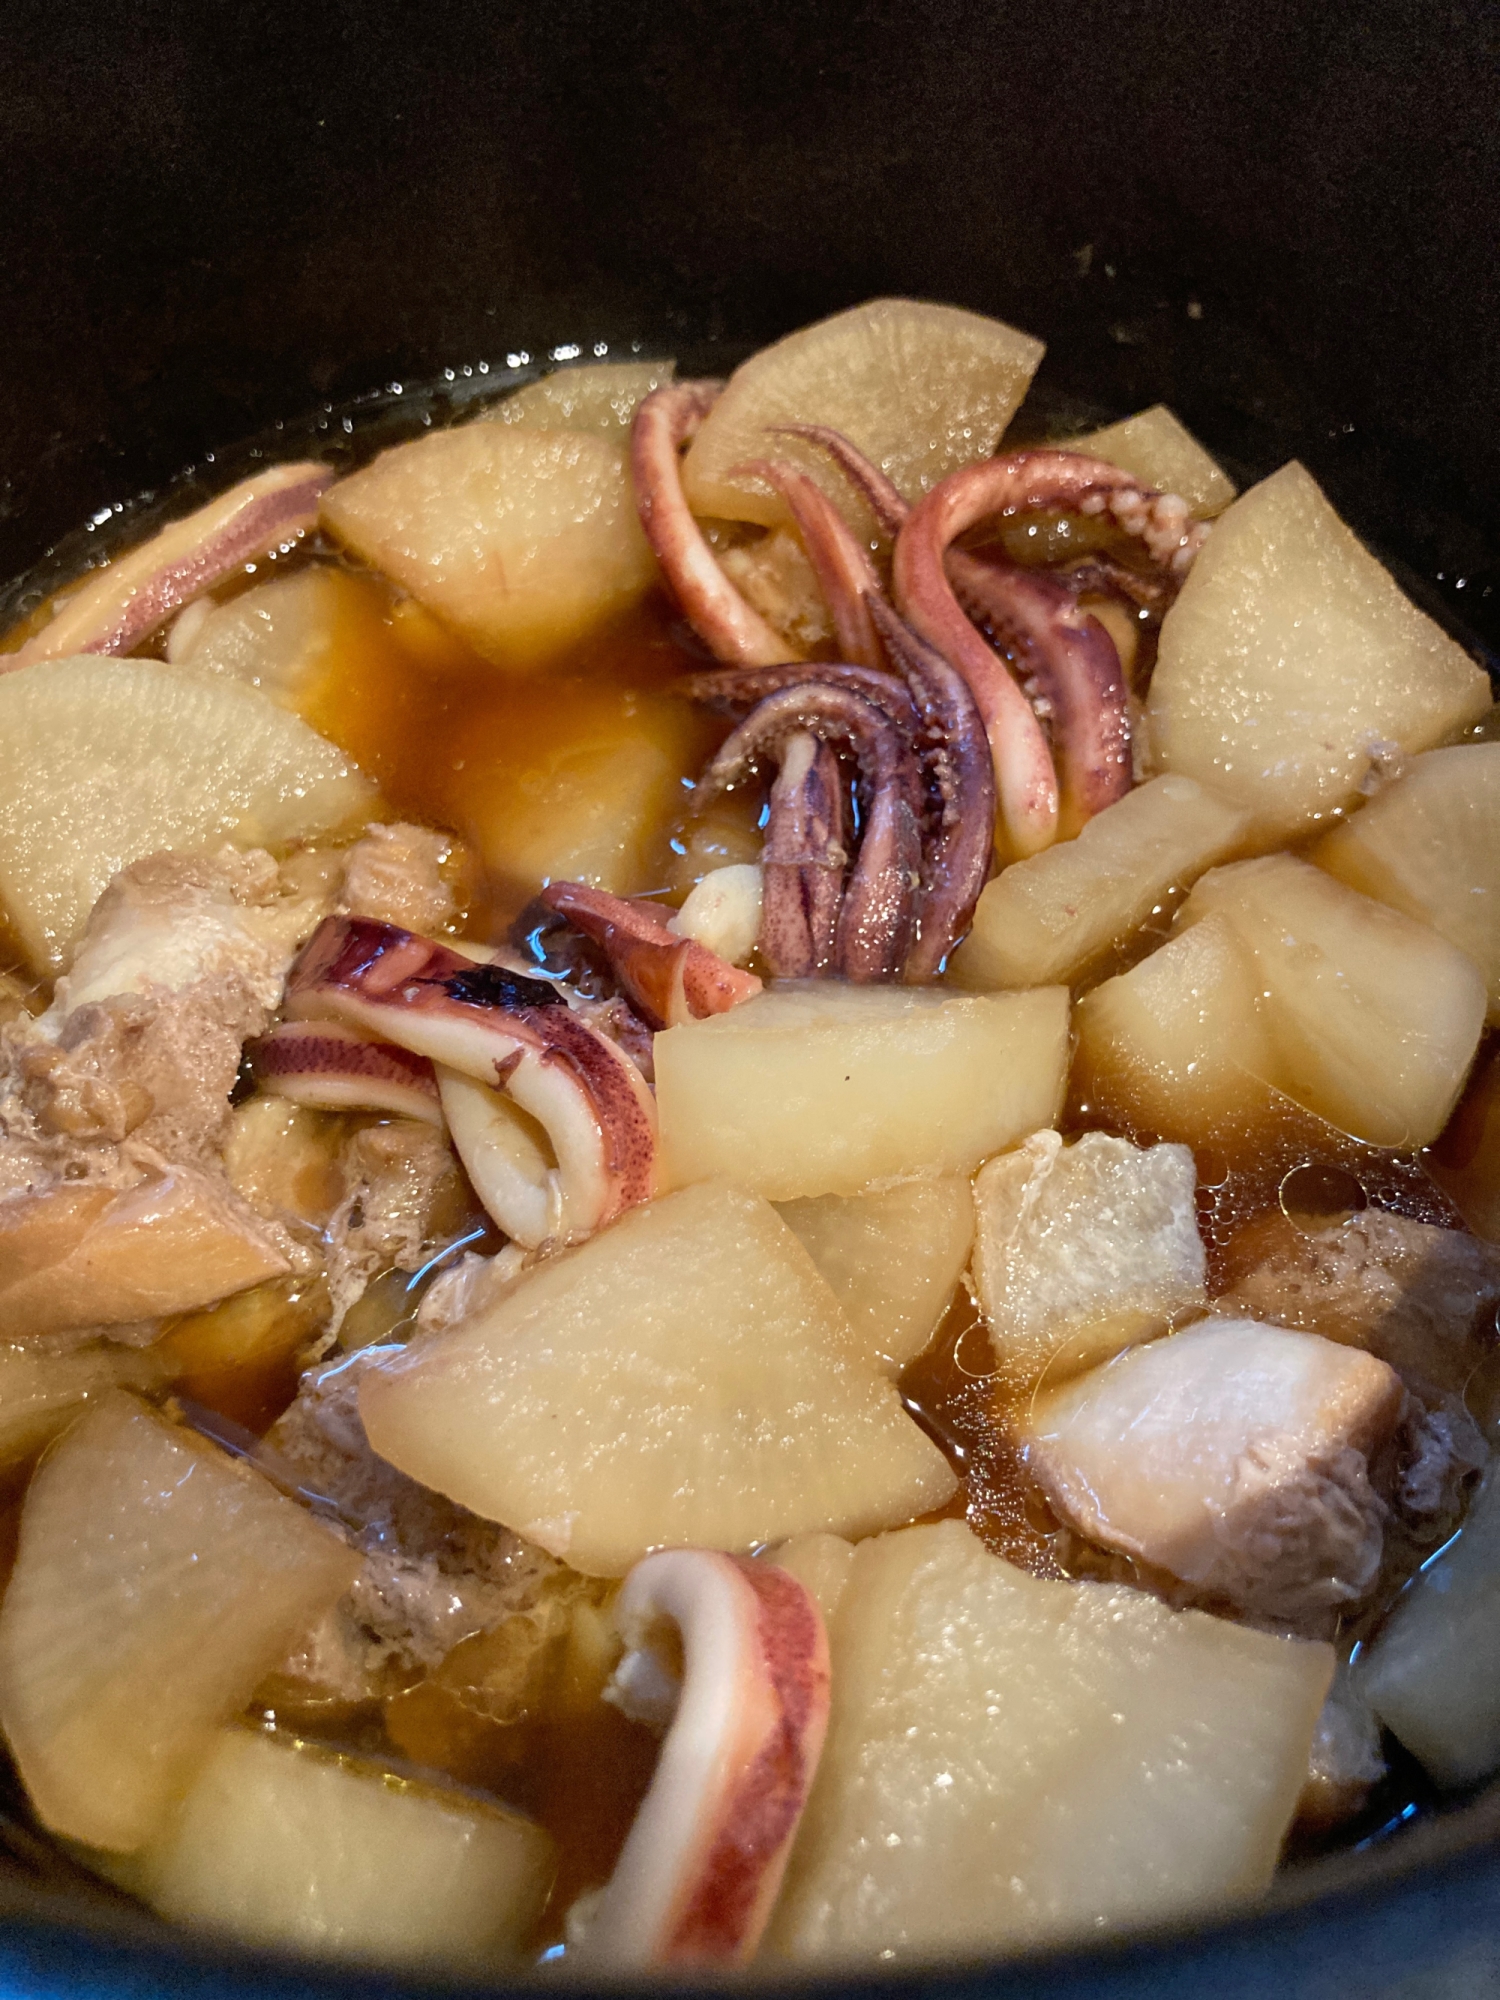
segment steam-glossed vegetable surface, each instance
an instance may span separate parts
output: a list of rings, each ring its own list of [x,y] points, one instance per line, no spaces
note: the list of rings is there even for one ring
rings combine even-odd
[[[167,1919],[242,1943],[417,1974],[504,1978],[545,1958],[605,1976],[982,1958],[1196,1920],[1262,1897],[1285,1854],[1348,1843],[1500,1768],[1496,1316],[1500,1303],[1500,773],[1485,672],[1417,607],[1295,463],[1246,490],[1162,405],[1081,431],[1054,417],[1037,340],[974,312],[883,298],[795,332],[712,381],[651,355],[559,366],[455,413],[417,394],[355,424],[355,469],[273,462],[28,610],[0,655],[0,1728],[38,1830]]]

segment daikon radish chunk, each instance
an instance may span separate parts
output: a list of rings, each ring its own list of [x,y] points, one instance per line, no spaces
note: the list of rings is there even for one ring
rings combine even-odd
[[[501,666],[528,667],[544,661],[637,600],[655,579],[655,565],[637,521],[623,449],[599,434],[477,423],[424,435],[392,449],[330,490],[323,502],[323,522],[332,534],[450,624],[484,657]]]
[[[903,1411],[893,1386],[861,1346],[802,1246],[766,1203],[731,1188],[698,1185],[634,1210],[580,1248],[534,1267],[493,1305],[364,1377],[359,1405],[372,1447],[399,1470],[524,1536],[589,1575],[620,1575],[652,1547],[699,1546],[736,1552],[818,1529],[859,1535],[943,1505],[956,1486],[948,1463]]]
[[[1471,959],[1428,927],[1348,888],[1302,860],[1283,854],[1215,869],[1199,881],[1177,918],[1183,929],[1212,913],[1224,918],[1253,957],[1263,996],[1263,1018],[1273,1051],[1272,1080],[1304,1107],[1360,1139],[1392,1148],[1425,1146],[1441,1132],[1458,1097],[1483,1028],[1487,1003],[1484,978]]]
[[[695,514],[774,525],[786,519],[786,503],[754,474],[735,474],[744,461],[774,456],[809,474],[863,530],[869,518],[825,456],[801,440],[773,434],[775,425],[816,424],[837,428],[884,470],[907,499],[916,500],[950,471],[993,452],[1044,353],[1040,342],[1002,323],[956,308],[896,298],[873,300],[789,335],[741,364],[695,438],[682,465],[685,491]]]
[[[1500,1020],[1500,743],[1485,742],[1434,750],[1414,759],[1404,774],[1318,844],[1309,858],[1350,887],[1430,926],[1472,958],[1486,977],[1491,1025]]]
[[[100,1341],[87,1344],[68,1353],[53,1354],[22,1346],[0,1346],[0,1472],[9,1472],[22,1465],[72,1422],[86,1404],[94,1403],[113,1389],[161,1390],[170,1380],[174,1370],[155,1348],[131,1348]]]
[[[449,1787],[390,1776],[372,1763],[307,1743],[239,1726],[221,1730],[185,1798],[153,1841],[111,1872],[164,1917],[253,1946],[306,1953],[319,1957],[435,1971],[496,1971],[520,1946],[539,1912],[554,1870],[554,1843],[542,1828],[515,1812]]]
[[[361,1560],[341,1539],[248,1466],[156,1416],[135,1398],[116,1391],[79,1419],[47,1457],[26,1496],[17,1562],[0,1611],[0,1723],[38,1816],[50,1829],[94,1846],[130,1851],[152,1837],[212,1749],[216,1729],[234,1715],[295,1639],[341,1596],[357,1574]]]
[[[1073,1940],[1095,1943],[1136,1925],[1202,1920],[1267,1888],[1307,1770],[1309,1744],[1334,1664],[1330,1646],[1274,1637],[1195,1612],[1174,1612],[1146,1594],[1100,1584],[1039,1580],[990,1555],[963,1524],[945,1520],[861,1543],[831,1626],[833,1711],[824,1756],[761,1962],[968,1959]]]
[[[1147,782],[1089,820],[1077,837],[1005,868],[982,892],[969,936],[958,949],[950,969],[957,984],[981,990],[1072,982],[1114,944],[1123,940],[1210,867],[1229,856],[1243,841],[1249,816],[1188,779],[1168,775]]]
[[[1006,995],[957,995],[941,989],[785,983],[720,1016],[673,1029],[656,1037],[655,1062],[665,1170],[671,1185],[722,1177],[778,1201],[829,1194],[856,1194],[883,1180],[972,1171],[981,1160],[1052,1120],[1060,1103],[1068,1057],[1068,995],[1060,986]]]
[[[1223,916],[1211,916],[1170,940],[1128,971],[1096,987],[1078,1003],[1074,1092],[1089,1122],[1110,1122],[1194,1145],[1208,1142],[1227,1129],[1253,1129],[1275,1117],[1274,1056],[1262,1014],[1254,959]]]
[[[1094,1131],[1065,1147],[1056,1131],[1043,1131],[984,1165],[972,1186],[977,1219],[974,1280],[1002,1378],[1016,1388],[1073,1374],[1205,1307],[1205,1255],[1195,1221],[1196,1172],[1192,1154],[1180,1144],[1142,1148]]]
[[[377,583],[323,563],[255,586],[206,612],[168,652],[174,663],[232,678],[257,688],[316,727],[338,727],[338,701],[369,667],[371,656],[394,676],[403,657],[385,616],[387,596]]]
[[[882,1192],[847,1196],[833,1195],[780,1204],[780,1214],[800,1239],[839,1300],[859,1338],[887,1370],[895,1375],[928,1346],[967,1265],[974,1236],[973,1204],[968,1183],[959,1176],[903,1183]]]
[[[1221,512],[1236,497],[1236,488],[1220,466],[1166,405],[1156,404],[1128,418],[1086,434],[1060,441],[1060,448],[1099,458],[1137,477],[1145,487],[1186,499],[1195,517],[1208,518]]]
[[[1354,1683],[1382,1721],[1440,1785],[1456,1787],[1472,1783],[1500,1767],[1500,1680],[1494,1669],[1500,1642],[1500,1479],[1492,1473],[1471,1508],[1462,1532],[1412,1579],[1376,1636],[1355,1656]]]
[[[1294,461],[1246,493],[1219,519],[1165,620],[1147,707],[1157,768],[1194,778],[1252,814],[1254,835],[1269,846],[1356,802],[1362,785],[1396,754],[1423,751],[1443,742],[1483,715],[1492,702],[1488,678],[1454,641],[1405,597],[1389,574],[1341,521],[1306,470]]]
[[[344,755],[261,691],[218,675],[146,660],[83,656],[41,662],[0,677],[0,910],[37,971],[63,970],[91,909],[111,877],[131,863],[163,849],[198,849],[225,840],[273,849],[351,828],[369,818],[376,802],[373,789]]]
[[[675,378],[674,361],[601,362],[580,366],[563,367],[485,407],[479,420],[539,430],[596,433],[620,443],[626,442],[637,405],[647,394]]]

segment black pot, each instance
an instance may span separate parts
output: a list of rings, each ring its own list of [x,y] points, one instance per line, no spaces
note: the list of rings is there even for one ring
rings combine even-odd
[[[548,9],[429,0],[427,5],[161,4],[161,0],[9,0],[0,15],[0,578],[31,569],[67,531],[169,478],[209,449],[368,390],[575,342],[640,340],[706,371],[798,323],[881,291],[941,298],[1001,315],[1048,339],[1048,398],[1103,417],[1164,399],[1245,477],[1299,455],[1421,599],[1474,643],[1500,650],[1499,122],[1494,115],[1500,16],[1482,0],[1373,0],[1345,9],[1304,1],[864,0],[772,8],[682,0],[669,10],[557,0]],[[1500,1802],[1482,1798],[1286,1876],[1266,1912],[1218,1927],[1074,1954],[832,1990],[952,1996],[1448,1995],[1500,1987]],[[0,1993],[416,1994],[418,1987],[210,1950],[114,1901],[15,1829],[0,1860]]]

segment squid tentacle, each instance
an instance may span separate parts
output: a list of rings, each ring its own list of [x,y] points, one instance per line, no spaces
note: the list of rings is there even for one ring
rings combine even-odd
[[[759,458],[736,468],[737,472],[758,475],[785,498],[830,612],[841,659],[876,669],[882,665],[882,650],[867,609],[866,598],[882,587],[869,555],[832,502],[810,477],[793,467]]]
[[[744,598],[721,568],[688,505],[681,483],[680,448],[694,435],[722,390],[719,381],[703,380],[664,385],[646,396],[638,407],[631,429],[631,464],[638,512],[644,532],[683,615],[719,660],[746,665],[766,665],[786,660],[788,642]]]
[[[912,632],[880,596],[870,598],[871,616],[893,660],[904,670],[919,710],[940,808],[938,825],[925,847],[917,939],[906,960],[905,978],[914,981],[936,976],[950,952],[967,929],[990,868],[995,815],[995,772],[980,713],[966,682],[942,655]]]
[[[921,862],[920,826],[922,806],[921,773],[915,756],[897,727],[873,705],[849,689],[809,682],[766,697],[727,740],[699,785],[707,798],[737,781],[760,754],[779,757],[786,738],[798,729],[851,746],[869,804],[858,855],[848,882],[837,925],[834,959],[837,972],[857,982],[898,977],[912,944]]]

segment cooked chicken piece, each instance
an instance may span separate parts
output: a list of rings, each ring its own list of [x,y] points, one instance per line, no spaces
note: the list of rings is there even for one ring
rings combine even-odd
[[[1042,1130],[1016,1149],[989,1160],[974,1181],[977,1229],[973,1274],[1001,1374],[1013,1388],[1069,1375],[1169,1326],[1174,1315],[1186,1315],[1204,1303],[1205,1256],[1195,1220],[1195,1163],[1188,1147],[1166,1144],[1144,1148],[1095,1132],[1066,1147],[1056,1131]]]
[[[276,1006],[289,959],[325,913],[318,896],[287,892],[277,862],[264,851],[225,847],[212,854],[164,852],[145,857],[114,876],[95,904],[69,973],[58,981],[53,1006],[40,1023],[45,1031],[57,1034],[65,1017],[84,1005],[124,994],[166,989],[178,993],[204,979],[236,974],[264,1010]]]
[[[243,1040],[263,1030],[295,948],[322,916],[327,900],[314,889],[287,885],[270,855],[225,848],[215,855],[163,853],[145,858],[114,877],[92,911],[70,973],[59,981],[52,1005],[38,1020],[13,1022],[0,1045],[0,1131],[7,1142],[0,1163],[0,1187],[39,1187],[55,1176],[92,1181],[128,1179],[111,1153],[125,1141],[175,1162],[204,1167],[214,1164],[224,1139]]]
[[[1369,1457],[1392,1441],[1406,1401],[1398,1376],[1374,1357],[1313,1336],[1242,1320],[1214,1319],[1141,1347],[1039,1400],[1028,1417],[1027,1458],[1055,1510],[1082,1535],[1177,1577],[1204,1597],[1226,1600],[1255,1619],[1317,1636],[1327,1631],[1337,1610],[1364,1597],[1379,1574],[1386,1506],[1370,1483]]]
[[[450,881],[458,843],[451,837],[413,824],[373,824],[348,853],[339,912],[390,923],[421,935],[439,935],[456,915],[456,902]]]
[[[360,1129],[347,1141],[340,1164],[347,1192],[327,1224],[328,1282],[333,1302],[332,1330],[336,1330],[348,1310],[373,1277],[392,1269],[415,1272],[470,1219],[469,1197],[452,1152],[434,1127],[415,1120],[398,1119]]]
[[[266,1012],[236,972],[207,975],[180,992],[129,993],[80,1006],[66,1014],[56,1040],[38,1037],[15,1053],[20,1093],[42,1133],[118,1145],[127,1138],[172,1160],[206,1166],[216,1163],[228,1131],[231,1092],[236,1081],[243,1042],[265,1024]]]
[[[1314,1332],[1345,1345],[1360,1347],[1389,1363],[1425,1401],[1459,1395],[1486,1351],[1494,1346],[1496,1309],[1500,1304],[1500,1249],[1472,1237],[1371,1207],[1332,1227],[1307,1230],[1276,1213],[1242,1232],[1230,1246],[1231,1283],[1216,1308]]]
[[[540,1550],[400,1474],[371,1451],[358,1415],[358,1381],[395,1350],[371,1347],[316,1368],[304,1376],[297,1398],[267,1434],[265,1445],[273,1471],[335,1506],[365,1563],[348,1595],[306,1635],[279,1671],[282,1692],[353,1702],[378,1698],[438,1664],[463,1638],[495,1627],[532,1603],[563,1567]]]
[[[1362,1693],[1355,1686],[1346,1663],[1339,1665],[1313,1734],[1307,1780],[1298,1803],[1297,1824],[1316,1833],[1335,1827],[1362,1810],[1374,1786],[1385,1776],[1387,1765],[1382,1753],[1380,1724]]]
[[[147,1177],[121,1193],[105,1185],[55,1185],[37,1193],[13,1193],[0,1202],[0,1340],[33,1341],[72,1330],[108,1328],[118,1338],[134,1341],[154,1339],[158,1317],[195,1309],[293,1269],[282,1238],[239,1201],[221,1178],[179,1164]]]

